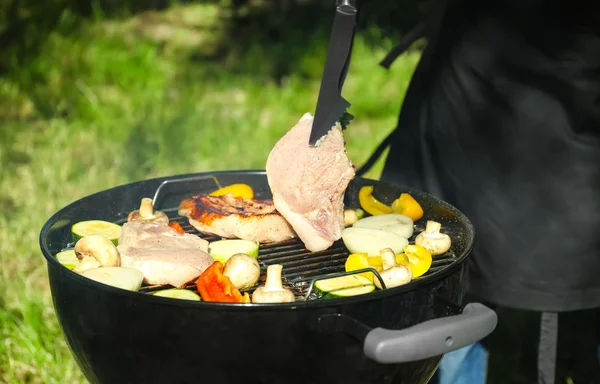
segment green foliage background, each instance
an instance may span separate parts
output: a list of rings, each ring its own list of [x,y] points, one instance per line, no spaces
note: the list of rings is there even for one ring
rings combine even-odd
[[[52,305],[44,261],[38,246],[39,231],[47,218],[63,206],[86,195],[124,183],[159,176],[228,169],[262,169],[272,145],[306,112],[314,111],[333,9],[326,1],[236,2],[204,1],[189,2],[133,1],[124,5],[115,1],[88,3],[69,1],[0,0],[0,303],[0,381],[8,383],[79,383],[85,381],[65,345]],[[343,96],[352,102],[351,113],[356,117],[345,132],[349,157],[360,166],[385,136],[394,128],[404,93],[419,57],[418,48],[404,55],[388,71],[378,66],[378,62],[394,44],[395,39],[428,11],[430,4],[378,2],[366,3]],[[381,169],[381,161],[367,176],[377,178]]]

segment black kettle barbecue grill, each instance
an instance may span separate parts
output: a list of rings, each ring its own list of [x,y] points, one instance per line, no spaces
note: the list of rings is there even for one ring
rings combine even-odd
[[[285,304],[237,304],[200,302],[157,297],[148,293],[148,288],[133,292],[107,286],[81,276],[59,264],[54,255],[71,241],[70,226],[79,221],[93,219],[124,223],[143,197],[154,196],[156,207],[181,223],[187,232],[195,233],[185,219],[176,215],[180,201],[194,194],[212,192],[215,188],[215,177],[221,185],[246,183],[253,187],[257,199],[271,199],[265,171],[230,171],[152,179],[121,186],[88,196],[65,207],[53,215],[42,228],[40,236],[41,250],[46,259],[54,307],[67,342],[79,366],[91,383],[248,383],[283,384],[426,383],[434,373],[443,354],[482,339],[496,327],[496,313],[481,304],[470,304],[462,308],[465,285],[465,261],[473,248],[474,230],[468,219],[454,207],[434,197],[421,192],[372,180],[357,178],[351,182],[345,196],[346,207],[359,207],[358,192],[362,185],[374,185],[374,196],[389,204],[402,192],[410,192],[423,207],[426,217],[415,223],[418,232],[427,218],[438,221],[453,240],[451,251],[435,258],[431,269],[424,275],[403,286],[354,297],[325,300],[314,300],[310,294],[314,280],[335,273],[344,273],[344,263],[348,253],[341,241],[324,252],[309,253],[299,240],[261,246],[259,257],[262,270],[260,285],[264,280],[265,266],[275,263],[282,264],[284,284],[295,291],[297,302]]]

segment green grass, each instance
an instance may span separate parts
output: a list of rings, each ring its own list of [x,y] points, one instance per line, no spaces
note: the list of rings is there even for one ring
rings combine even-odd
[[[136,180],[172,174],[229,169],[263,168],[269,151],[275,143],[303,114],[314,110],[326,44],[324,37],[303,41],[303,52],[292,73],[283,77],[279,84],[270,77],[274,55],[285,55],[285,41],[278,47],[250,45],[243,52],[212,59],[206,57],[217,49],[223,37],[215,21],[219,8],[207,5],[173,6],[163,13],[151,12],[120,20],[100,20],[86,23],[80,28],[66,28],[70,33],[53,32],[34,58],[0,78],[0,312],[0,383],[78,383],[84,381],[63,339],[52,307],[44,261],[37,244],[39,231],[47,218],[64,205],[91,193]],[[360,33],[356,39],[354,54],[343,95],[353,103],[350,112],[357,116],[345,133],[349,156],[359,166],[393,128],[405,90],[418,58],[418,53],[405,54],[388,72],[376,64],[393,44],[383,38],[379,47],[368,46]],[[377,178],[382,168],[380,161],[368,176]],[[66,13],[61,23],[71,26],[74,17]]]

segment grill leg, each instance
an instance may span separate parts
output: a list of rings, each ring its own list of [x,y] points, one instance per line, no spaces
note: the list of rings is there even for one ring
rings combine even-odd
[[[543,312],[541,316],[540,333],[538,356],[538,384],[555,384],[556,357],[558,326],[558,313]]]

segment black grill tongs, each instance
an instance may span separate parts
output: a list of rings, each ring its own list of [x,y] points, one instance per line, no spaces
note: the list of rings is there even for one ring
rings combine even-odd
[[[336,9],[328,51],[311,132],[309,145],[315,146],[320,138],[326,135],[336,122],[343,118],[348,121],[354,118],[345,111],[351,104],[342,97],[341,93],[349,65],[356,26],[357,9],[354,0],[336,0]]]

